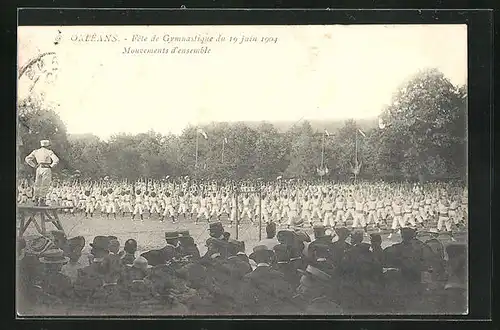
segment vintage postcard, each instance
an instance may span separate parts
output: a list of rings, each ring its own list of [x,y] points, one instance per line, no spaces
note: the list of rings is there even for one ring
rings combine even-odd
[[[18,27],[17,150],[17,316],[204,315],[342,315],[408,314],[459,315],[468,314],[467,76],[467,25],[432,25],[148,26],[22,26]]]

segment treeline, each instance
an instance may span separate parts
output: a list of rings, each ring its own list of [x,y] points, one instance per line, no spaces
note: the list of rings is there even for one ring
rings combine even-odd
[[[119,134],[112,136],[109,141],[103,141],[92,135],[68,136],[64,124],[53,110],[44,108],[39,101],[25,100],[19,103],[20,124],[19,131],[23,144],[20,149],[21,161],[34,148],[42,137],[51,139],[54,151],[61,157],[61,165],[55,174],[61,176],[72,176],[78,171],[82,177],[96,179],[107,176],[111,178],[135,180],[139,178],[150,178],[161,179],[168,175],[220,179],[261,178],[265,180],[273,179],[280,175],[291,178],[319,178],[318,169],[322,164],[329,169],[324,178],[336,180],[350,180],[357,164],[361,165],[358,178],[371,179],[464,179],[466,174],[466,87],[453,85],[441,72],[432,69],[420,72],[403,84],[395,94],[391,103],[382,113],[380,125],[369,130],[359,127],[354,120],[347,120],[341,128],[327,133],[323,130],[314,129],[308,121],[301,121],[284,132],[269,123],[263,122],[258,125],[215,123],[202,127],[188,127],[179,135],[163,135],[153,131],[137,135]],[[20,168],[21,174],[33,173],[23,164]]]

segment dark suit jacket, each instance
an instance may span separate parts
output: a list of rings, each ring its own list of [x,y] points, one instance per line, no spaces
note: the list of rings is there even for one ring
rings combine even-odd
[[[248,274],[244,277],[240,293],[240,298],[244,305],[245,309],[252,314],[280,314],[280,311],[289,306],[292,302],[294,288],[286,280],[284,274],[267,266],[258,266],[255,270]]]

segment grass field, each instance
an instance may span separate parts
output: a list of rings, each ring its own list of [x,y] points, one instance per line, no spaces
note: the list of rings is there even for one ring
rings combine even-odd
[[[133,222],[129,216],[123,217],[117,214],[117,220],[98,213],[91,218],[87,218],[82,214],[76,214],[60,213],[60,219],[68,237],[81,236],[85,237],[86,246],[82,254],[87,254],[90,250],[89,244],[96,235],[116,235],[122,245],[127,239],[132,238],[137,240],[139,253],[152,249],[163,247],[165,243],[163,232],[177,230],[189,230],[202,254],[206,251],[205,241],[209,236],[207,221],[200,221],[197,225],[189,218],[184,220],[181,216],[174,224],[169,220],[160,223],[157,215],[153,215],[150,220],[145,214],[143,223],[136,218]],[[245,241],[246,252],[250,253],[259,240],[259,225],[252,225],[248,219],[244,218],[241,222],[238,232],[238,240]],[[389,231],[385,230],[381,232],[384,247],[401,241],[400,234],[395,234],[388,240]],[[236,226],[229,227],[229,220],[223,217],[222,221],[226,231],[231,232],[231,238],[236,238]],[[455,233],[455,237],[458,242],[467,242],[467,233]],[[29,236],[38,234],[32,224],[24,235]],[[446,246],[450,241],[450,236],[441,234],[440,238]],[[313,229],[305,226],[303,230],[313,237]],[[56,229],[51,223],[47,223],[47,231]],[[423,234],[418,237],[424,241],[431,236]],[[266,238],[265,227],[263,223],[262,228],[262,238]],[[365,241],[369,243],[369,238],[365,236]],[[278,228],[278,230],[287,228],[283,226]],[[350,226],[350,221],[346,224]]]

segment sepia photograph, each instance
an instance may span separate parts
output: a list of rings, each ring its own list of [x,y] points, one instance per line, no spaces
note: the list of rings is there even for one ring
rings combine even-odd
[[[81,316],[160,316],[435,315],[467,315],[469,310],[468,254],[467,99],[467,25],[358,25],[253,25],[19,26],[17,32],[17,114],[16,317]]]

